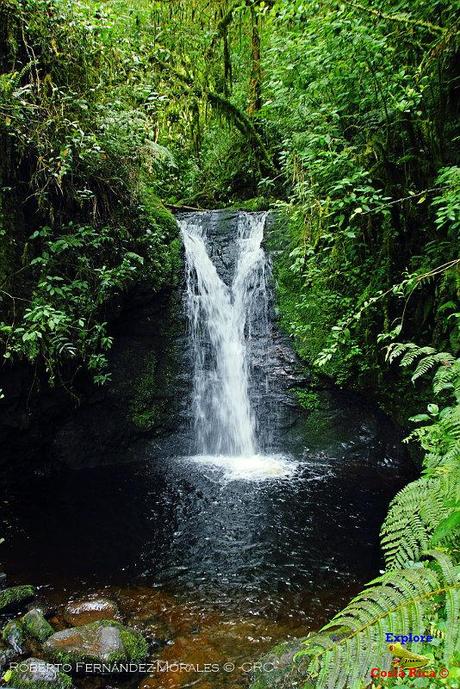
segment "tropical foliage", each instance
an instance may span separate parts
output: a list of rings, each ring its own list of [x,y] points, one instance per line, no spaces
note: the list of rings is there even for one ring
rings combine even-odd
[[[156,291],[171,284],[180,273],[175,221],[162,205],[204,207],[236,204],[251,209],[272,206],[276,220],[268,239],[273,255],[280,320],[302,358],[340,384],[368,391],[401,421],[418,411],[410,440],[423,450],[422,474],[394,498],[381,531],[386,570],[306,645],[299,660],[322,688],[369,685],[369,664],[390,662],[381,631],[410,626],[434,631],[433,664],[458,662],[459,564],[460,344],[458,325],[460,198],[460,25],[457,3],[447,0],[324,0],[173,0],[1,0],[0,5],[0,333],[4,366],[29,365],[35,381],[45,379],[72,390],[76,373],[86,369],[98,384],[109,380],[108,353],[112,343],[111,325],[126,292],[144,280]],[[458,671],[453,669],[447,686],[459,686]],[[299,394],[306,408],[316,402]]]
[[[149,112],[136,107],[136,84],[129,90],[124,79],[130,80],[130,67],[124,55],[102,37],[108,29],[102,20],[90,19],[83,4],[69,5],[51,0],[5,0],[0,7],[2,70],[0,77],[1,213],[0,294],[3,319],[0,325],[5,360],[27,360],[38,372],[45,371],[49,381],[69,385],[82,365],[91,373],[96,384],[108,380],[107,353],[112,341],[106,325],[117,302],[113,301],[136,281],[148,280],[155,290],[173,280],[172,269],[177,266],[178,248],[176,224],[155,196],[154,181],[168,156],[155,141]]]
[[[298,653],[297,660],[305,664],[305,673],[317,677],[317,687],[332,689],[365,686],[375,666],[389,672],[392,659],[386,640],[386,632],[400,633],[404,629],[435,635],[436,644],[418,644],[410,650],[427,655],[430,660],[430,669],[449,668],[449,679],[438,683],[456,688],[460,681],[458,662],[460,658],[460,569],[459,564],[460,549],[460,361],[445,353],[437,353],[431,348],[422,348],[409,344],[391,344],[386,354],[391,360],[403,355],[401,365],[406,366],[419,360],[412,378],[417,378],[436,366],[433,385],[434,401],[428,404],[427,413],[418,415],[411,420],[422,424],[409,437],[419,441],[425,452],[422,476],[401,490],[392,502],[381,532],[381,543],[385,555],[386,571],[382,576],[372,582],[317,635],[306,641],[305,650]],[[337,635],[331,638],[331,629]],[[439,685],[431,680],[432,687]]]

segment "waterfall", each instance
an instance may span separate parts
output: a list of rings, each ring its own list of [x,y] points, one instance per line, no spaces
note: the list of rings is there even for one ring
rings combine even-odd
[[[250,397],[250,381],[253,355],[257,350],[257,338],[267,333],[269,327],[267,285],[269,277],[269,263],[262,246],[266,213],[239,213],[235,245],[236,259],[233,277],[227,285],[219,275],[210,255],[206,233],[206,224],[199,215],[193,215],[179,222],[184,243],[186,259],[187,305],[194,371],[193,396],[193,414],[198,452],[204,455],[224,455],[240,457],[253,457],[257,452],[256,423]]]

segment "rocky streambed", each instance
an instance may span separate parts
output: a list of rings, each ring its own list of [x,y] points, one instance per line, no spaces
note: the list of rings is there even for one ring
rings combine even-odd
[[[220,611],[204,611],[182,603],[160,590],[143,586],[124,588],[111,587],[82,598],[68,598],[64,592],[48,592],[25,585],[6,589],[0,592],[0,612],[2,621],[0,663],[4,686],[19,689],[68,689],[72,686],[93,689],[112,687],[151,689],[196,686],[205,689],[212,687],[246,688],[253,674],[253,663],[278,640],[296,631],[291,624],[276,624],[255,614],[232,619]]]

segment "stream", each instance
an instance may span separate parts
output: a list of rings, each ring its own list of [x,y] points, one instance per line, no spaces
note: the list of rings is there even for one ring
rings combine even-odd
[[[69,599],[94,594],[116,599],[126,621],[144,632],[153,642],[153,658],[193,663],[233,663],[237,669],[202,676],[193,671],[152,674],[136,682],[147,689],[195,686],[199,689],[248,686],[249,678],[241,663],[258,658],[280,640],[305,635],[325,622],[382,568],[377,535],[391,497],[412,478],[413,471],[402,448],[400,431],[375,406],[359,397],[337,389],[320,389],[310,410],[300,410],[290,390],[298,384],[308,390],[308,383],[292,371],[299,369],[285,337],[277,331],[270,257],[264,251],[264,235],[270,218],[264,213],[235,213],[230,217],[217,211],[179,215],[179,222],[186,255],[183,302],[188,324],[187,360],[191,375],[188,430],[181,435],[183,451],[168,455],[153,443],[130,463],[69,470],[29,478],[8,489],[0,508],[5,540],[1,552],[1,565],[12,582],[38,584],[42,602],[56,614]],[[106,678],[92,679],[91,687],[112,685]]]

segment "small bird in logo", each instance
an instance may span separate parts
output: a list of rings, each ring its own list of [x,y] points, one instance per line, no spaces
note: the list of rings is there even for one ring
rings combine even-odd
[[[393,656],[393,660],[392,663],[393,667],[410,668],[420,668],[426,666],[431,660],[425,656],[413,653],[407,649],[405,649],[403,645],[399,643],[395,643],[393,644],[388,644],[388,649]]]

